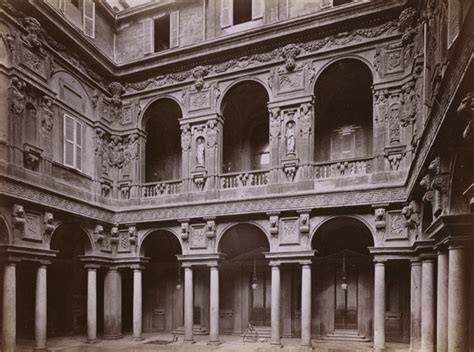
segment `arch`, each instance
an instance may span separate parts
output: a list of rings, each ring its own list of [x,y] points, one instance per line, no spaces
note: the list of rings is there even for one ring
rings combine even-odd
[[[139,117],[138,118],[138,126],[144,130],[145,130],[147,121],[146,114],[147,110],[154,104],[159,101],[164,100],[170,100],[177,104],[178,105],[182,115],[184,110],[184,109],[179,100],[175,97],[169,94],[164,94],[166,95],[162,95],[155,97],[149,101],[147,103],[142,109],[142,111]]]
[[[255,228],[264,235],[265,238],[267,243],[268,250],[270,250],[271,246],[271,240],[270,236],[264,228],[259,224],[255,222],[249,221],[245,222],[233,223],[228,225],[218,234],[215,246],[215,250],[220,253],[220,250],[223,238],[233,230],[234,228],[242,226],[250,226]]]
[[[154,228],[146,231],[144,235],[141,238],[139,242],[138,248],[138,252],[141,257],[143,257],[145,253],[145,245],[144,247],[145,242],[150,235],[156,232],[159,233],[159,232],[163,232],[167,233],[171,235],[176,239],[179,244],[179,248],[181,253],[183,253],[183,245],[181,240],[177,233],[172,229],[168,228]]]
[[[346,227],[352,225],[358,226],[362,231],[366,231],[370,238],[368,245],[373,247],[377,240],[374,232],[368,221],[361,217],[356,215],[345,215],[343,216],[332,216],[327,218],[320,223],[313,231],[310,237],[310,242],[313,249],[314,249],[314,242],[319,240],[321,236],[325,235],[324,231],[333,231],[339,227]]]
[[[0,64],[4,65],[8,67],[10,66],[11,60],[11,55],[9,50],[7,49],[8,45],[6,37],[6,35],[0,35]],[[6,28],[1,28],[4,29]]]
[[[7,222],[3,214],[0,214],[0,245],[4,245],[11,244],[12,242],[11,232]]]
[[[222,116],[223,112],[223,102],[228,93],[236,86],[246,82],[253,82],[258,84],[264,88],[267,94],[269,102],[272,97],[273,99],[272,91],[261,79],[254,77],[245,76],[239,78],[231,83],[230,85],[225,88],[220,97],[217,103],[217,106],[219,106],[219,111]]]
[[[51,77],[51,88],[58,96],[60,100],[65,102],[68,107],[73,109],[87,116],[92,116],[92,105],[90,97],[84,84],[78,79],[65,70],[58,70],[53,73]],[[74,90],[67,94],[71,94],[71,101],[67,102],[63,100],[66,94],[64,87],[64,82],[67,82],[70,87],[67,91]],[[78,96],[83,98],[82,107],[80,106],[78,101],[76,101],[77,97]]]
[[[50,249],[56,249],[52,248],[59,244],[57,242],[59,237],[64,236],[70,236],[64,233],[73,233],[75,231],[83,238],[87,240],[83,242],[84,248],[84,254],[91,254],[94,249],[94,241],[92,236],[90,232],[80,224],[72,223],[63,223],[55,228],[52,234],[49,239],[49,243],[48,244]]]
[[[179,122],[183,115],[183,112],[179,104],[173,99],[158,99],[148,106],[144,114],[143,121],[145,123],[144,128],[147,134],[145,149],[145,182],[160,182],[180,179],[182,171],[182,163],[181,132]]]

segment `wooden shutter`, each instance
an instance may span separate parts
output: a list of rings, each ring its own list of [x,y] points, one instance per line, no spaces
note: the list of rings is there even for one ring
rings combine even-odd
[[[263,16],[264,4],[263,0],[252,0],[252,18],[253,20],[262,18]]]
[[[96,37],[95,36],[95,3],[91,0],[84,0],[83,3],[83,26],[84,34],[92,38]]]
[[[449,0],[448,5],[448,47],[450,47],[458,37],[460,28],[461,12],[460,0]]]
[[[75,167],[80,170],[82,169],[82,150],[83,140],[82,142],[83,136],[82,125],[77,121],[75,121]]]
[[[221,24],[221,28],[225,28],[233,25],[233,0],[221,0],[221,12],[220,16]]]
[[[178,47],[179,45],[179,11],[174,11],[170,13],[170,48]]]
[[[74,152],[75,145],[74,141],[75,137],[75,123],[74,119],[67,115],[64,115],[64,164],[69,166],[74,167]]]
[[[154,23],[152,19],[146,19],[143,23],[143,50],[145,55],[150,54],[154,52]]]

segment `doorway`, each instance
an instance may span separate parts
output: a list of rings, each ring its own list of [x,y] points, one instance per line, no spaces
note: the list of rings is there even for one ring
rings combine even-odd
[[[261,271],[257,273],[257,280],[256,278],[257,285],[256,289],[251,289],[251,285],[249,283],[249,288],[251,292],[252,303],[251,306],[250,320],[254,326],[271,326],[271,271]],[[249,278],[249,282],[252,282],[253,275],[254,274],[250,273]]]

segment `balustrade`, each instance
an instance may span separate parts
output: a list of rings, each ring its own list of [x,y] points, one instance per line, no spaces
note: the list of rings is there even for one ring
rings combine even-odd
[[[225,174],[220,176],[221,182],[221,189],[248,188],[246,187],[262,186],[268,184],[268,171],[251,171],[249,172],[231,173]]]
[[[365,158],[363,159],[359,159],[343,160],[335,162],[320,163],[314,164],[314,179],[322,179],[342,177],[350,176],[363,175],[371,173],[372,167],[372,158]]]
[[[162,196],[173,195],[179,194],[181,191],[181,187],[182,181],[168,181],[166,182],[152,183],[144,184],[142,187],[142,196],[145,198],[153,198]]]

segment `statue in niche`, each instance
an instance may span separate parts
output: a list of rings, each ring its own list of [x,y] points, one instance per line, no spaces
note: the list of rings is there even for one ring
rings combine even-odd
[[[204,167],[205,163],[205,147],[204,138],[202,137],[198,137],[196,141],[197,142],[196,149],[196,158],[197,166]]]
[[[293,121],[289,121],[286,126],[286,153],[287,155],[291,154],[295,154],[295,122]]]

